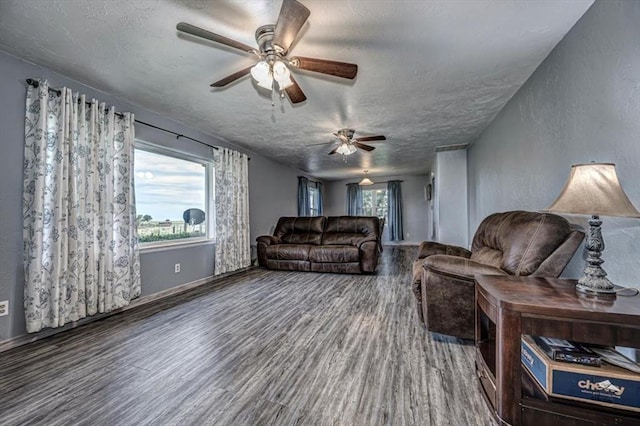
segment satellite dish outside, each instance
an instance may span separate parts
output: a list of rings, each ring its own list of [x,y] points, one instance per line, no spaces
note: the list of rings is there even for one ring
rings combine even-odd
[[[186,224],[191,225],[197,225],[203,223],[205,219],[205,212],[199,209],[195,208],[191,208],[184,211],[183,218]]]

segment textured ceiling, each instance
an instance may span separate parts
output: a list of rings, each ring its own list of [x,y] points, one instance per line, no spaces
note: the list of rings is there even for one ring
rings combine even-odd
[[[352,81],[301,71],[294,75],[309,100],[293,107],[287,99],[276,99],[275,104],[247,77],[224,89],[210,89],[210,83],[254,63],[254,57],[176,32],[175,26],[181,20],[255,47],[254,30],[261,25],[277,22],[281,0],[155,0],[0,0],[0,49],[127,100],[317,177],[330,180],[357,177],[367,168],[372,176],[427,173],[437,146],[472,142],[593,2],[589,0],[528,1],[470,1],[301,0],[312,12],[290,52],[295,55],[358,63],[358,77]],[[370,153],[359,151],[344,162],[339,155],[327,156],[333,145],[308,146],[334,140],[331,134],[344,126],[356,129],[356,136],[384,134],[388,141],[370,143],[378,148]]]

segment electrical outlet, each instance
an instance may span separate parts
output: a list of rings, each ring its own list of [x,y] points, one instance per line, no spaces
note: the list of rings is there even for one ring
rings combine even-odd
[[[180,263],[176,263],[174,267],[174,271],[175,273],[179,273],[181,271],[181,267]]]
[[[0,301],[0,316],[3,316],[8,315],[9,311],[9,303],[6,299],[5,301]]]

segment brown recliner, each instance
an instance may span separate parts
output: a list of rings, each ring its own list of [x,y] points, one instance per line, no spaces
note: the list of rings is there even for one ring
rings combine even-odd
[[[484,219],[475,234],[470,251],[464,248],[432,242],[423,242],[420,247],[419,259],[413,263],[413,291],[417,301],[418,315],[430,331],[454,336],[465,339],[473,339],[475,330],[475,303],[474,274],[558,277],[571,259],[584,237],[584,233],[573,229],[566,219],[552,214],[521,211],[512,211],[493,214]]]

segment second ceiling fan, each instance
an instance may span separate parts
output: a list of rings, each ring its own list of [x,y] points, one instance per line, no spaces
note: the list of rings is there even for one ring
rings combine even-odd
[[[329,156],[337,153],[343,155],[349,155],[355,153],[358,148],[368,152],[372,151],[376,148],[361,142],[376,141],[381,141],[386,140],[386,137],[382,135],[353,138],[355,131],[354,129],[344,128],[333,134],[339,141],[339,145],[331,151],[329,152]]]
[[[280,92],[284,91],[293,105],[306,100],[306,96],[291,74],[289,68],[316,72],[348,79],[356,78],[358,68],[356,64],[306,57],[288,57],[289,50],[296,37],[310,15],[310,11],[302,4],[295,0],[283,0],[277,23],[260,27],[256,30],[255,38],[258,45],[257,49],[242,43],[184,22],[177,23],[177,30],[228,46],[250,54],[256,55],[260,60],[257,64],[243,69],[211,84],[212,87],[223,87],[251,73],[258,86],[274,91],[276,83]]]

